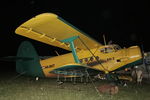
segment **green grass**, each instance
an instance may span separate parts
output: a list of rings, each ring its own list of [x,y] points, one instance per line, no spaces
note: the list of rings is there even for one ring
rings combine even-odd
[[[10,75],[1,76],[0,79],[0,100],[150,100],[150,86],[149,84],[145,84],[139,87],[132,84],[131,83],[126,87],[119,86],[119,93],[115,95],[101,94],[99,96],[95,89],[91,83],[86,84],[86,85],[82,83],[78,83],[75,85],[74,86],[71,82],[67,82],[60,86],[57,85],[56,80],[57,79],[46,78],[42,78],[38,81],[36,81],[32,78],[30,77],[22,76],[16,79],[10,80],[16,75],[12,74],[8,74]],[[106,83],[103,81],[99,81],[94,83],[96,84],[94,85],[98,86]]]

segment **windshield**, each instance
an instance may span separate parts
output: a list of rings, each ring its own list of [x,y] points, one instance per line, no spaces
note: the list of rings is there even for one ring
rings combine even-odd
[[[108,53],[113,52],[113,49],[110,47],[106,47],[104,48],[103,48],[99,51],[103,53]]]
[[[108,45],[110,46],[105,46],[105,47],[100,49],[100,52],[105,53],[109,53],[120,50],[122,48],[118,45]]]
[[[120,50],[122,48],[118,45],[114,45],[114,50]]]

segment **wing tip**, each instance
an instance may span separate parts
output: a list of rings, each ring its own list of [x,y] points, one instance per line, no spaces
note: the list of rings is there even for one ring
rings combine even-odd
[[[58,18],[58,15],[55,14],[54,13],[47,12],[47,13],[42,13],[35,16],[32,18],[30,20],[34,18],[40,18],[40,17],[45,17],[46,15],[47,17],[51,17],[51,18]],[[27,21],[22,24],[16,28],[15,33],[18,34],[18,32],[20,30],[20,28],[24,23],[26,23]],[[29,20],[28,20],[29,21]]]
[[[57,18],[59,16],[53,13],[43,13],[41,14],[40,14],[34,17],[40,17],[47,16]]]

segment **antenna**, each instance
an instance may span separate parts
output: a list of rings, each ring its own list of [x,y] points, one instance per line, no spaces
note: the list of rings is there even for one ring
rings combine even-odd
[[[103,34],[104,43],[105,47],[107,45],[106,42],[105,35]]]
[[[57,54],[58,57],[60,55],[55,49],[55,53]]]

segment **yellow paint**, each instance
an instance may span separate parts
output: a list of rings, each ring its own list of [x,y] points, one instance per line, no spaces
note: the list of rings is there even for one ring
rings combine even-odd
[[[73,27],[62,21],[57,15],[50,13],[45,13],[37,16],[24,23],[20,26],[17,28],[15,32],[20,35],[33,39],[47,44],[58,47],[68,50],[70,50],[70,45],[67,43],[63,43],[60,41],[74,36],[78,36],[81,38],[75,40],[74,43],[77,51],[77,55],[81,62],[82,59],[82,63],[78,64],[74,63],[74,59],[71,53],[61,55],[43,60],[40,61],[43,71],[46,77],[54,77],[57,75],[49,72],[54,70],[55,69],[63,67],[61,66],[70,65],[79,65],[93,69],[103,71],[106,73],[108,73],[128,64],[132,63],[142,58],[141,54],[140,49],[138,46],[134,46],[127,48],[122,49],[118,46],[113,44],[114,45],[107,45],[103,46],[103,45],[93,40],[89,37],[85,35],[81,31],[77,30]],[[101,64],[98,64],[97,61],[95,57],[98,57]],[[86,45],[86,46],[79,40],[81,39]],[[90,50],[90,51],[85,47],[87,46]],[[67,77],[73,77],[71,76],[64,76]],[[93,54],[90,53],[92,52]]]
[[[98,64],[94,66],[84,66],[88,63],[93,62],[91,61],[83,61],[82,66],[87,67],[98,70],[103,71],[106,73],[109,73],[107,72],[113,71],[119,68],[128,64],[136,61],[140,59],[141,59],[140,47],[136,46],[129,48],[122,49],[108,53],[104,53],[100,52],[100,49],[107,47],[109,47],[109,46],[102,46],[104,47],[100,47],[96,52],[95,51],[97,49],[91,49],[91,50],[94,54],[94,51],[95,53],[94,55],[99,57],[101,61],[102,60],[106,60],[106,62],[103,62],[101,66],[101,64]],[[50,68],[43,69],[44,73],[48,76],[48,73],[53,70],[69,64],[71,65],[75,65],[73,57],[71,53],[67,53],[69,54],[66,54],[50,58],[45,60],[41,60],[41,62],[40,62],[42,66],[46,66],[54,64],[56,65]],[[79,59],[83,59],[83,60],[87,58],[92,57],[92,54],[87,50],[83,50],[85,51],[79,51],[77,54],[79,58]],[[110,47],[114,47],[111,44]],[[121,60],[125,58],[127,60]],[[96,59],[92,60],[95,61],[96,61]],[[113,59],[108,59],[111,58]],[[120,63],[119,61],[120,59]]]
[[[91,48],[95,48],[97,46],[101,46],[101,44],[93,40],[89,37],[84,35],[83,33],[77,30],[71,26],[63,22],[57,15],[50,13],[45,13],[43,14],[37,15],[37,16],[24,23],[16,29],[15,33],[16,33],[23,36],[39,41],[44,43],[58,47],[68,50],[70,50],[70,49],[67,44],[66,46],[65,46],[60,43],[57,43],[61,40],[63,40],[74,36],[78,36],[87,43],[88,47]],[[85,46],[79,41],[79,39],[74,41],[75,46],[79,47],[78,48],[86,50]],[[55,42],[55,38],[57,39]],[[43,34],[44,34],[46,35],[43,36]],[[42,35],[42,38],[40,38],[41,36]],[[52,39],[53,37],[54,39],[54,40]],[[52,42],[49,41],[51,40]]]

